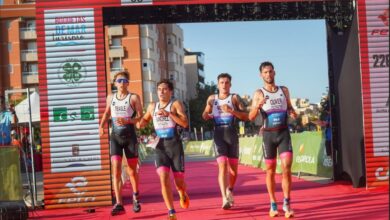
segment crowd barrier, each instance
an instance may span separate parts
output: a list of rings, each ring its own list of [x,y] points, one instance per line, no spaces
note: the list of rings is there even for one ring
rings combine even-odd
[[[323,133],[315,131],[313,132],[292,133],[291,135],[293,148],[293,157],[292,172],[297,173],[304,173],[324,177],[332,178],[333,168],[332,159],[326,156],[324,148],[325,148],[324,143]],[[239,162],[242,164],[264,169],[265,169],[265,165],[261,146],[262,142],[262,136],[256,136],[258,137],[240,138],[239,146],[240,155]],[[211,139],[206,141],[190,141],[185,144],[185,152],[192,153],[201,153],[208,156],[214,156],[213,142]],[[280,163],[281,163],[279,158],[277,158],[277,172],[281,173]]]

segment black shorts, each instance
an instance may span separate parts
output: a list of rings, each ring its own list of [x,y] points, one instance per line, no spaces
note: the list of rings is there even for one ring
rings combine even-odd
[[[114,133],[111,134],[110,145],[110,155],[112,156],[116,155],[117,156],[123,156],[123,152],[124,152],[127,159],[134,158],[138,158],[138,142],[135,133],[133,134],[135,135],[128,135],[122,136],[124,135],[118,135]]]
[[[216,126],[214,129],[214,149],[216,157],[225,156],[229,158],[239,158],[239,138],[237,132],[235,128],[230,126]]]
[[[275,159],[277,156],[277,150],[279,154],[279,155],[285,152],[291,152],[292,154],[292,149],[291,138],[290,133],[288,129],[281,129],[283,130],[267,131],[263,131],[263,146],[262,144],[264,157],[266,159]]]
[[[155,162],[156,168],[162,167],[163,166],[169,168],[171,168],[173,172],[183,172],[185,171],[184,166],[185,165],[184,160],[184,152],[183,145],[179,137],[177,135],[176,137],[170,138],[160,138],[160,139],[156,147],[155,154],[156,152]]]

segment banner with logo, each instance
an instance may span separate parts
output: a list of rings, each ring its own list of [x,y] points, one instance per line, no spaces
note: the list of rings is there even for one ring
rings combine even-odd
[[[40,55],[44,58],[44,62],[40,64],[40,73],[42,145],[44,172],[44,196],[45,208],[54,208],[82,206],[111,205],[111,183],[108,138],[99,136],[99,117],[104,110],[106,93],[105,86],[103,28],[101,16],[101,9],[87,8],[72,8],[70,9],[54,9],[38,10],[42,20],[37,20],[39,33],[38,41],[40,50]]]
[[[358,3],[359,34],[361,69],[362,92],[365,152],[366,162],[366,187],[372,187],[389,184],[389,60],[389,0],[359,0]]]
[[[292,172],[297,173],[305,173],[325,177],[331,178],[333,174],[333,163],[331,158],[326,156],[323,132],[304,132],[302,133],[295,133],[291,134],[293,149],[293,157]],[[240,156],[239,160],[241,164],[248,165],[265,169],[265,166],[262,149],[262,137],[253,137],[249,138],[240,138],[239,142],[240,146]],[[185,152],[202,153],[209,156],[215,155],[210,153],[214,151],[212,141],[208,140],[209,141],[191,141],[186,144]],[[281,174],[281,162],[279,158],[277,158],[277,166],[276,171]]]

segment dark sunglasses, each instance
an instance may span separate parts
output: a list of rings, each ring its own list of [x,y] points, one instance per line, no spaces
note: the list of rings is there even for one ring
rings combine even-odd
[[[116,82],[119,83],[128,83],[129,81],[128,80],[124,78],[119,78],[121,79],[116,79]]]

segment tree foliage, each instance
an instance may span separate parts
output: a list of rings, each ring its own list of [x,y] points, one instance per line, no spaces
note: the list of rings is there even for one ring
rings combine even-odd
[[[189,101],[189,111],[190,123],[192,131],[195,128],[199,131],[202,126],[204,130],[204,131],[211,130],[212,130],[213,126],[212,121],[204,121],[202,117],[202,114],[206,105],[206,102],[208,98],[211,94],[215,94],[217,91],[217,86],[212,82],[208,84],[206,83],[203,89],[200,87],[199,82],[197,85],[198,97]]]

